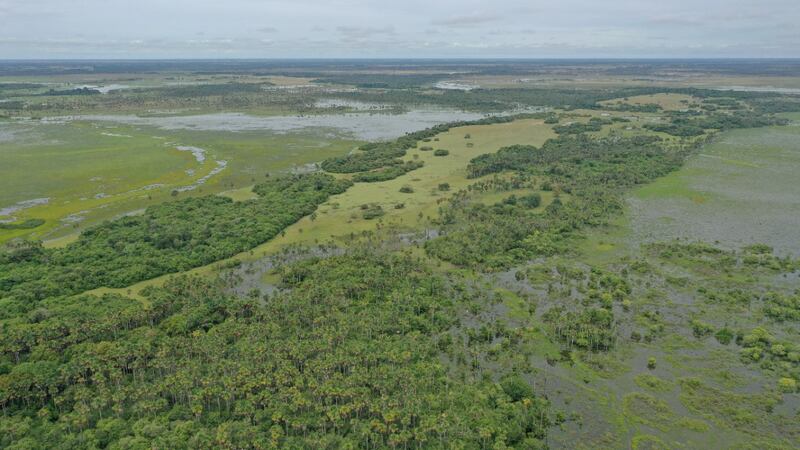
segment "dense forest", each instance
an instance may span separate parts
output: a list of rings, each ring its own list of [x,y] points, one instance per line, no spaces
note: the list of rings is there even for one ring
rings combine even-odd
[[[1,351],[14,362],[1,365],[0,402],[4,411],[1,445],[61,448],[175,448],[374,447],[422,446],[438,448],[481,447],[502,444],[539,448],[550,420],[547,404],[517,374],[509,373],[497,382],[473,375],[466,378],[453,376],[459,365],[474,373],[464,362],[450,368],[439,360],[437,351],[459,334],[457,311],[466,301],[444,281],[409,258],[362,251],[346,256],[307,262],[287,270],[282,278],[292,292],[266,299],[230,297],[216,285],[194,278],[178,278],[148,293],[145,305],[115,296],[74,298],[43,305],[25,319],[3,324]]]

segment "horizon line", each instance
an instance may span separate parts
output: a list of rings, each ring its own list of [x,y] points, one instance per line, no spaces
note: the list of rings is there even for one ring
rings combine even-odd
[[[497,56],[475,57],[444,56],[439,57],[300,57],[228,57],[224,58],[204,57],[135,57],[127,58],[105,57],[56,57],[8,58],[0,57],[0,62],[56,62],[60,61],[74,62],[109,61],[129,62],[150,61],[350,61],[354,60],[365,61],[504,61],[639,61],[643,60],[656,61],[696,61],[713,60],[750,61],[766,60],[779,61],[800,61],[800,56],[671,56],[667,57],[653,56],[622,56],[608,57],[604,56],[564,57],[551,56],[547,57],[511,57]]]

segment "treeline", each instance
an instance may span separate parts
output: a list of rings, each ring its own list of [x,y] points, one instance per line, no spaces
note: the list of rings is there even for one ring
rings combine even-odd
[[[61,249],[44,249],[40,243],[21,242],[7,247],[0,252],[0,295],[2,307],[1,318],[34,308],[35,301],[54,296],[75,294],[101,286],[122,287],[161,275],[185,270],[219,260],[251,248],[272,238],[289,225],[312,212],[331,195],[343,192],[351,183],[325,174],[308,174],[274,179],[256,186],[253,191],[260,196],[256,199],[239,202],[220,196],[190,198],[149,207],[143,215],[123,217],[86,230],[76,241]]]
[[[164,287],[148,289],[146,305],[115,295],[46,301],[29,314],[0,322],[0,447],[37,448],[159,448],[182,449],[297,448],[545,448],[545,430],[551,423],[548,405],[517,372],[501,372],[497,379],[477,374],[472,361],[456,359],[443,365],[439,348],[452,348],[454,329],[458,329],[458,292],[450,291],[445,282],[410,258],[383,254],[370,250],[323,260],[311,260],[283,269],[282,279],[289,292],[267,298],[227,296],[221,285],[183,276],[169,281]],[[481,336],[512,336],[500,327],[475,334],[477,346]]]
[[[550,107],[568,110],[579,109],[614,109],[635,112],[659,112],[657,105],[603,105],[599,102],[636,96],[666,93],[683,94],[705,99],[714,98],[734,98],[756,105],[765,112],[781,112],[769,110],[771,103],[793,111],[796,107],[795,100],[800,101],[800,97],[770,92],[725,91],[709,89],[651,87],[613,88],[533,88],[527,87],[513,88],[458,90],[442,90],[435,92],[429,92],[420,88],[409,87],[405,89],[366,89],[353,92],[339,92],[330,94],[329,97],[385,104],[416,105],[437,105],[475,111],[505,111],[523,107]]]
[[[196,97],[219,96],[234,94],[248,94],[264,92],[264,86],[269,86],[272,84],[267,82],[251,83],[244,83],[233,82],[229,83],[205,84],[178,86],[159,87],[151,89],[141,89],[136,91],[142,92],[153,93],[161,96],[172,97]]]
[[[332,94],[334,97],[369,102],[409,105],[435,105],[477,111],[503,111],[516,109],[520,107],[550,107],[564,109],[589,109],[602,108],[598,102],[624,97],[664,92],[664,89],[646,87],[636,88],[582,89],[560,88],[521,88],[475,89],[467,91],[453,90],[444,90],[433,93],[417,89],[391,90],[385,91],[371,90],[351,92],[339,92]]]
[[[434,83],[446,78],[447,74],[367,74],[354,73],[348,74],[325,75],[317,78],[313,82],[331,84],[341,84],[354,85],[359,88],[402,89],[406,89],[418,87]]]
[[[784,125],[789,122],[785,119],[779,118],[747,111],[739,111],[732,113],[716,113],[704,116],[692,116],[680,114],[675,114],[669,123],[645,124],[644,128],[654,131],[667,133],[671,135],[684,137],[699,136],[712,129],[720,131],[743,128],[752,128],[775,125]]]
[[[99,90],[86,87],[82,87],[84,88],[79,88],[62,90],[50,89],[46,92],[38,95],[47,96],[75,96],[98,95],[102,93]]]

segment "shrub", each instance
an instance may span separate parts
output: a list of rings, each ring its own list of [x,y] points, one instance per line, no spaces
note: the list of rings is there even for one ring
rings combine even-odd
[[[797,381],[792,378],[783,377],[779,379],[778,384],[778,388],[781,392],[788,393],[794,393],[797,389]]]
[[[519,202],[523,205],[529,208],[535,208],[541,205],[541,195],[537,193],[527,195],[519,198]]]
[[[380,205],[362,205],[362,217],[366,220],[371,220],[382,216],[386,213]]]
[[[728,345],[732,341],[734,337],[734,333],[728,327],[723,327],[715,333],[715,337],[718,342],[723,345]]]
[[[698,338],[702,338],[712,333],[714,329],[708,324],[699,320],[691,320],[690,324],[692,328],[694,336]]]
[[[445,156],[449,155],[449,151],[445,149],[438,149],[434,151],[434,156]]]
[[[502,380],[500,384],[504,392],[514,401],[519,401],[525,398],[533,398],[534,394],[533,390],[527,382],[518,375],[511,375]]]

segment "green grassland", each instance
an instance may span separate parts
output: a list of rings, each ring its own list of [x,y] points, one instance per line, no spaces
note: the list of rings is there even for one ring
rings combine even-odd
[[[87,226],[174,198],[173,191],[192,185],[217,167],[216,161],[226,161],[226,168],[191,191],[179,191],[178,196],[198,195],[239,189],[264,180],[266,174],[286,172],[351,150],[358,142],[348,138],[337,138],[328,133],[309,131],[290,133],[163,130],[149,127],[91,122],[70,122],[62,124],[35,124],[19,139],[4,145],[0,155],[0,162],[8,171],[8,175],[0,180],[0,204],[8,205],[34,198],[50,198],[49,203],[14,213],[18,220],[33,218],[44,219],[45,224],[32,230],[0,230],[0,242],[19,237],[30,237],[51,241],[49,245],[62,245]],[[201,164],[190,151],[178,151],[177,146],[193,146],[205,150],[204,160]],[[81,221],[72,221],[70,217],[79,217]]]

